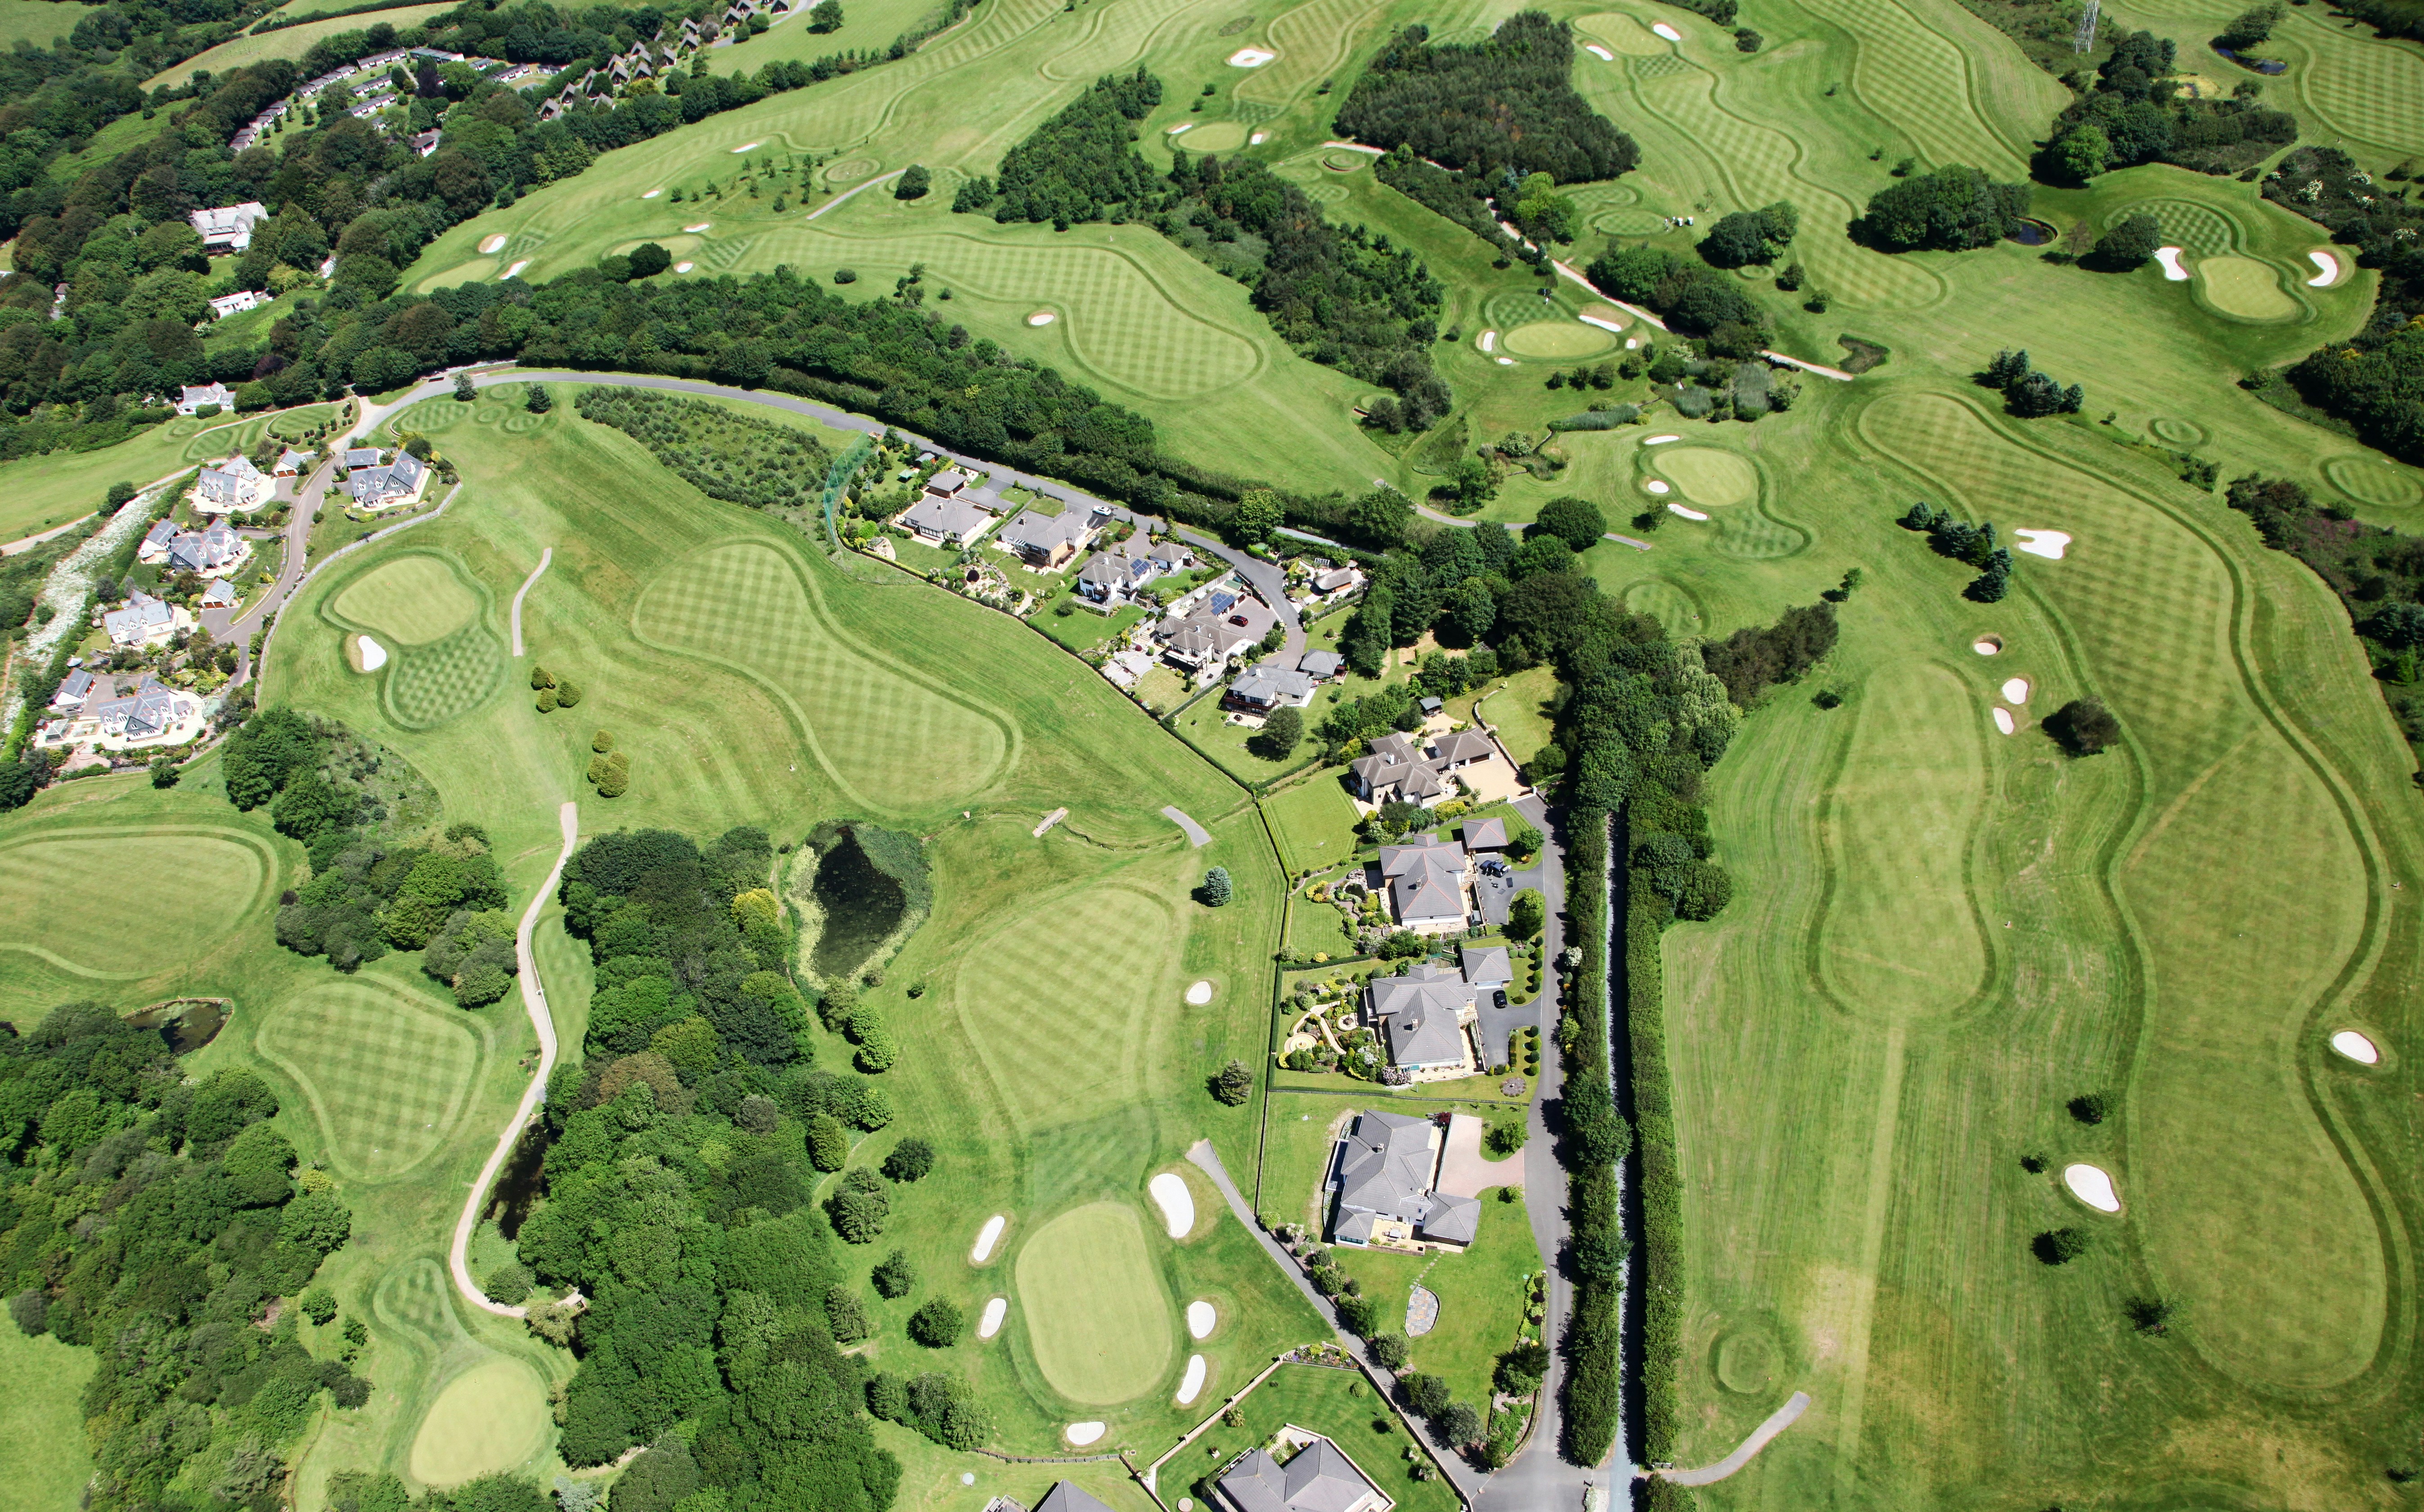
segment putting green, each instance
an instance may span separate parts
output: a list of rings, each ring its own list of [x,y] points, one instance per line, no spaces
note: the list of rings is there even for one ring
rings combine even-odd
[[[1548,360],[1571,360],[1597,356],[1615,344],[1614,339],[1604,329],[1577,321],[1542,321],[1510,329],[1501,337],[1501,349],[1517,356]]]
[[[1173,1305],[1147,1247],[1143,1227],[1134,1207],[1123,1202],[1102,1202],[1069,1210],[1036,1231],[1020,1251],[1015,1267],[1020,1307],[1036,1363],[1050,1385],[1073,1402],[1099,1407],[1125,1402],[1154,1389],[1172,1360]]]
[[[2376,456],[2346,455],[2330,458],[2321,465],[2325,478],[2360,503],[2379,507],[2400,507],[2416,503],[2419,490],[2415,474]]]
[[[423,551],[390,557],[339,591],[331,606],[339,615],[400,645],[421,645],[437,642],[471,621],[480,610],[480,599],[447,558]]]
[[[1726,506],[1754,500],[1760,491],[1758,471],[1748,459],[1731,452],[1703,447],[1662,448],[1651,454],[1654,465],[1693,503],[1708,506]]]
[[[1246,146],[1249,133],[1246,125],[1234,121],[1216,121],[1200,124],[1178,141],[1178,145],[1192,151],[1206,152],[1228,151]]]
[[[2218,311],[2245,320],[2269,322],[2295,317],[2303,307],[2281,288],[2278,270],[2264,263],[2249,258],[2228,256],[2204,259],[2196,267],[2203,298]]]
[[[444,1389],[423,1421],[410,1451],[409,1471],[416,1479],[435,1486],[449,1487],[518,1465],[541,1450],[552,1423],[542,1388],[532,1369],[518,1359],[493,1357],[458,1377]]]
[[[1617,53],[1639,56],[1654,56],[1668,53],[1668,44],[1657,38],[1633,16],[1603,12],[1582,17],[1573,23],[1574,30],[1583,40],[1599,42]]]

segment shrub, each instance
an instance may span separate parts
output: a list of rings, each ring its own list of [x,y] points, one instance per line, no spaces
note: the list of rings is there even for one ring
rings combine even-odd
[[[1254,1079],[1252,1071],[1241,1060],[1233,1058],[1211,1079],[1213,1095],[1227,1106],[1242,1106],[1251,1097]]]
[[[1400,1399],[1413,1416],[1427,1420],[1439,1416],[1450,1405],[1450,1389],[1443,1377],[1417,1372],[1404,1375],[1399,1378]]]
[[[534,414],[546,414],[552,408],[552,397],[545,385],[537,383],[526,384],[525,406],[528,411]]]
[[[903,1249],[896,1248],[873,1269],[870,1279],[880,1295],[889,1299],[895,1299],[906,1296],[915,1286],[917,1279],[915,1267]]]
[[[338,1304],[333,1293],[325,1286],[315,1285],[306,1289],[298,1298],[298,1308],[316,1326],[325,1326],[338,1313]],[[489,1295],[493,1297],[497,1294],[491,1288]]]
[[[837,267],[832,276],[833,282],[837,285],[844,285],[854,283],[858,277],[854,270],[847,267]]]
[[[895,1183],[912,1183],[920,1180],[932,1170],[935,1161],[935,1154],[931,1143],[921,1138],[913,1137],[901,1139],[886,1156],[882,1167],[883,1173]]]
[[[963,1310],[947,1299],[936,1297],[929,1300],[914,1313],[908,1322],[908,1333],[915,1342],[929,1348],[946,1348],[955,1344],[966,1326]]]
[[[1463,1446],[1474,1442],[1481,1437],[1483,1430],[1483,1420],[1478,1410],[1468,1403],[1451,1402],[1433,1420],[1432,1426],[1443,1441],[1453,1446]]]
[[[932,174],[923,165],[912,164],[904,170],[896,183],[894,192],[896,199],[902,200],[915,200],[924,197],[931,191]]]
[[[1402,1370],[1410,1358],[1411,1346],[1404,1334],[1393,1332],[1379,1332],[1367,1338],[1367,1346],[1374,1361],[1391,1372]]]
[[[12,1320],[24,1335],[39,1336],[47,1330],[48,1297],[40,1288],[29,1288],[10,1297],[9,1310]]]
[[[2081,1095],[2070,1100],[2066,1107],[2077,1122],[2091,1126],[2100,1124],[2110,1115],[2112,1108],[2109,1093],[2099,1091]]]
[[[2065,1265],[2083,1254],[2090,1244],[2086,1233],[2078,1227],[2066,1227],[2039,1233],[2032,1243],[2033,1250],[2041,1263],[2049,1265]]]

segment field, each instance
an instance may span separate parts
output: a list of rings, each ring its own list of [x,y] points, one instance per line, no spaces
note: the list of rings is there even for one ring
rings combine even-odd
[[[0,1368],[11,1385],[0,1404],[0,1471],[18,1504],[28,1507],[74,1505],[92,1472],[79,1401],[83,1386],[96,1366],[90,1351],[68,1346],[50,1337],[30,1338],[13,1328],[0,1330]]]
[[[0,4],[0,45],[13,47],[19,40],[27,41],[37,48],[47,49],[54,41],[66,38],[83,13],[48,0],[7,0]]]

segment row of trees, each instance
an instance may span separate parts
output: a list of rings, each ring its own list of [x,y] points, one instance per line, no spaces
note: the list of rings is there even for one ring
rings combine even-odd
[[[2014,561],[2010,550],[2001,545],[1993,521],[1974,526],[1924,501],[1915,502],[1898,521],[1906,530],[1926,533],[1937,554],[1978,567],[1980,575],[1963,591],[1966,597],[1981,603],[1998,602],[2006,596]]]
[[[0,1283],[17,1329],[92,1349],[93,1370],[80,1399],[95,1469],[85,1504],[104,1512],[198,1504],[260,1505],[283,1488],[289,1446],[320,1413],[324,1390],[342,1409],[363,1406],[370,1388],[337,1358],[314,1355],[306,1342],[300,1307],[268,1315],[277,1299],[303,1293],[324,1258],[349,1238],[352,1217],[325,1169],[298,1169],[297,1153],[269,1122],[280,1106],[276,1090],[251,1071],[232,1067],[189,1081],[158,1032],[130,1027],[105,1004],[80,1001],[55,1009],[26,1033],[0,1036]],[[168,1489],[197,1458],[215,1468],[180,1494]],[[320,1324],[335,1315],[314,1305]]]
[[[1739,279],[1726,277],[1705,264],[1647,244],[1631,247],[1613,247],[1587,265],[1586,272],[1592,284],[1614,298],[1646,306],[1663,317],[1670,329],[1684,335],[1706,338],[1713,352],[1734,358],[1755,358],[1772,340],[1764,314],[1749,296]],[[1760,238],[1762,248],[1771,231],[1791,226],[1790,219],[1771,218],[1771,213],[1791,210],[1782,205],[1753,214],[1750,235]]]

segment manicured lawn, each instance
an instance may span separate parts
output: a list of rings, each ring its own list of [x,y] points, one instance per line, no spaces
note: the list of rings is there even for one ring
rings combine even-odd
[[[1352,860],[1361,847],[1354,831],[1360,818],[1343,784],[1343,772],[1335,769],[1317,769],[1301,779],[1262,799],[1262,805],[1292,872],[1321,871]]]
[[[1206,1483],[1240,1453],[1269,1441],[1282,1427],[1292,1424],[1330,1436],[1373,1483],[1409,1512],[1454,1512],[1460,1504],[1444,1479],[1416,1482],[1411,1474],[1412,1463],[1428,1459],[1428,1449],[1414,1444],[1359,1370],[1292,1364],[1280,1367],[1238,1406],[1239,1426],[1217,1425],[1161,1469],[1156,1481],[1164,1500],[1191,1493],[1202,1506],[1216,1504],[1205,1494]]]
[[[1248,741],[1258,732],[1256,728],[1230,723],[1218,690],[1193,702],[1178,718],[1177,728],[1192,746],[1219,767],[1247,785],[1268,782],[1306,759],[1316,749],[1309,741],[1300,744],[1292,755],[1279,761],[1268,760],[1249,748]]]
[[[9,1388],[0,1395],[0,1476],[5,1476],[11,1502],[28,1508],[74,1506],[93,1471],[80,1402],[83,1387],[96,1366],[91,1350],[65,1345],[53,1337],[29,1338],[12,1326],[0,1330],[0,1372],[5,1372]]]
[[[1121,605],[1108,615],[1102,614],[1070,593],[1060,593],[1039,609],[1029,622],[1056,641],[1074,651],[1084,652],[1123,638],[1127,631],[1145,617],[1145,608],[1132,603]],[[1066,616],[1054,612],[1058,603],[1070,602],[1076,605]]]
[[[1554,735],[1554,720],[1549,706],[1558,685],[1555,670],[1546,666],[1528,669],[1507,679],[1479,701],[1480,718],[1493,725],[1502,743],[1519,764],[1528,761]]]

